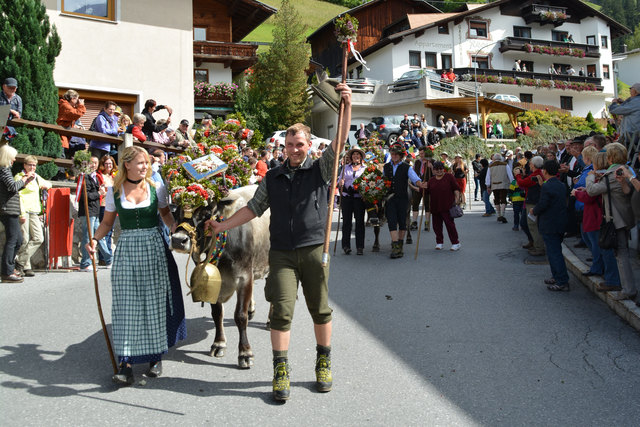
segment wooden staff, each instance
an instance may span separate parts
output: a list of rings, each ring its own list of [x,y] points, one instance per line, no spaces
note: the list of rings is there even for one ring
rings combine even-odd
[[[342,188],[339,188],[338,199],[338,223],[336,233],[336,237],[335,237],[333,254],[335,255],[337,248],[338,237],[340,228],[341,216],[341,210],[342,192]],[[344,164],[342,168],[341,179],[345,178],[344,177],[344,169],[345,165]]]
[[[419,247],[423,221],[425,214],[425,209],[426,209],[424,201],[424,195],[426,194],[426,190],[419,188],[422,204],[422,210],[419,223],[418,230],[418,235],[415,252],[414,256],[414,260],[417,260],[418,251]],[[423,184],[426,180],[427,172],[429,169],[428,164],[425,165],[425,170],[423,174],[422,180]],[[425,193],[422,192],[425,191]],[[422,165],[422,160],[421,163]],[[430,197],[429,200],[430,202]]]
[[[325,239],[323,248],[322,263],[323,268],[328,264],[329,256],[330,239],[332,223],[332,218],[336,186],[340,156],[344,148],[345,140],[345,136],[342,131],[345,108],[344,102],[341,99],[338,121],[337,146],[333,167],[327,218],[325,228]],[[348,51],[347,45],[343,43],[342,70],[342,83],[346,84]]]
[[[106,326],[102,309],[99,291],[97,273],[97,269],[95,255],[90,258],[92,259],[94,286],[98,311],[103,332],[113,368],[114,374],[117,374],[118,369],[108,332]],[[87,185],[87,178],[86,174],[83,174],[83,194],[85,213],[87,224],[87,230],[89,238],[89,242],[91,242],[93,237],[90,222],[88,204]]]

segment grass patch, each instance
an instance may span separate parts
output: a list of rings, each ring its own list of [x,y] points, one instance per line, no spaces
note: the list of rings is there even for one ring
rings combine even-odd
[[[300,15],[303,22],[307,27],[306,35],[308,36],[324,24],[339,14],[349,9],[338,5],[317,0],[297,0],[290,2]],[[274,16],[272,16],[246,36],[242,41],[253,42],[270,42],[273,40],[272,33],[274,26]],[[282,0],[262,0],[262,2],[276,8],[280,8]],[[266,47],[260,46],[259,51]]]

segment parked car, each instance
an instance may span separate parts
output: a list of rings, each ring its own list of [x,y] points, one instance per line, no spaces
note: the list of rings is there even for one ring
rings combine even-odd
[[[434,70],[430,69],[416,69],[418,70],[413,70],[403,73],[399,79],[395,80],[392,84],[392,91],[395,92],[413,89],[418,88],[420,80],[424,77],[428,77],[432,81],[440,82],[440,76]]]
[[[385,116],[373,117],[370,123],[365,127],[372,132],[377,131],[380,135],[380,139],[386,141],[389,146],[395,143],[398,137],[401,133],[400,124],[404,117],[403,115],[391,115]],[[446,137],[445,131],[437,127],[437,131],[441,139]],[[435,127],[427,124],[426,127],[428,133]]]
[[[520,98],[518,96],[509,94],[498,94],[491,96],[491,99],[499,100],[500,101],[504,101],[521,102]]]
[[[273,143],[275,147],[282,145],[285,143],[286,130],[277,130],[269,137],[265,141],[265,143]],[[317,149],[320,143],[330,144],[332,141],[327,139],[318,137],[312,134],[311,135],[312,149]]]

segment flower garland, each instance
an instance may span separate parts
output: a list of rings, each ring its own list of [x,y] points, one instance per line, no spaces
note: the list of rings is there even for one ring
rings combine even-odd
[[[373,164],[368,164],[363,174],[354,181],[353,188],[359,192],[364,202],[375,205],[380,204],[383,199],[388,193],[391,186],[391,182],[388,178],[384,177],[383,172]]]
[[[335,35],[339,43],[348,43],[350,42],[355,43],[357,40],[357,34],[359,23],[356,18],[351,16],[347,13],[335,19]]]
[[[541,11],[539,14],[540,18],[544,20],[555,21],[563,20],[567,19],[567,14],[563,12],[545,11]]]
[[[551,55],[560,56],[571,56],[579,58],[584,58],[586,54],[585,50],[579,48],[559,47],[555,47],[540,45],[534,45],[526,43],[523,48],[529,53],[535,53]]]
[[[515,78],[508,76],[494,76],[478,75],[464,74],[460,79],[464,81],[476,81],[480,83],[496,83],[507,84],[531,87],[552,88],[563,90],[586,91],[599,91],[598,87],[593,83],[574,82],[557,80],[552,80],[528,78]]]

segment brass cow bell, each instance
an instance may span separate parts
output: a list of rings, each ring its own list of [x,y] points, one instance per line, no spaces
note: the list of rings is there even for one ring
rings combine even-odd
[[[193,271],[190,280],[190,293],[192,296],[193,302],[205,302],[213,304],[217,303],[221,287],[221,276],[217,266],[209,263],[208,258],[203,262],[198,264]]]
[[[213,304],[217,303],[221,287],[222,278],[217,267],[209,262],[216,246],[215,239],[212,239],[209,250],[205,259],[197,264],[192,273],[190,280],[190,293],[194,302],[207,302]]]

